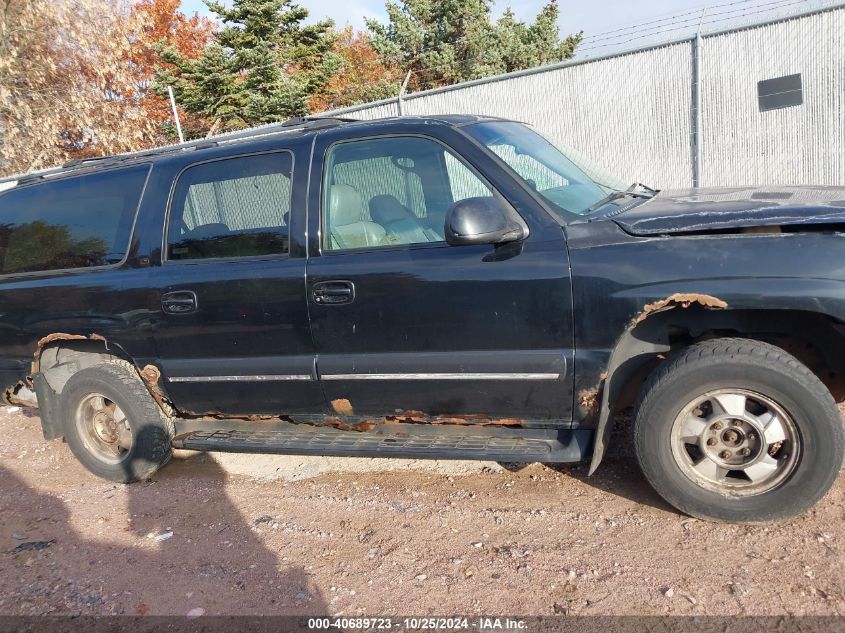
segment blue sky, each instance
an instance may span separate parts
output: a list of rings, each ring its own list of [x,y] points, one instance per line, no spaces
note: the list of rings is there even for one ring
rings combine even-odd
[[[559,0],[561,11],[560,26],[563,34],[582,30],[587,34],[604,32],[630,24],[645,21],[654,16],[672,15],[703,6],[708,0]],[[309,9],[313,19],[332,17],[339,26],[348,23],[359,29],[364,28],[364,17],[385,18],[384,0],[299,0],[299,4]],[[496,1],[495,10],[498,15],[509,4],[520,19],[531,20],[545,3],[541,0],[513,0],[509,2]],[[183,11],[190,13],[196,11],[207,13],[201,0],[182,0]],[[727,0],[713,0],[710,4],[720,4]]]

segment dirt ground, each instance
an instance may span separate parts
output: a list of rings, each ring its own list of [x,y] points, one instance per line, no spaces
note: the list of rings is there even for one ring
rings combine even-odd
[[[813,511],[784,525],[763,527],[710,524],[679,515],[657,497],[625,454],[613,453],[595,476],[587,478],[585,465],[550,468],[532,464],[518,473],[484,465],[450,474],[432,469],[321,473],[303,458],[293,458],[304,476],[269,479],[255,470],[252,475],[234,474],[208,455],[173,461],[150,481],[127,486],[110,484],[92,477],[75,461],[65,443],[43,441],[36,411],[5,409],[0,413],[0,615],[75,614],[290,614],[373,615],[498,614],[518,615],[585,614],[807,614],[842,615],[845,611],[845,477]]]

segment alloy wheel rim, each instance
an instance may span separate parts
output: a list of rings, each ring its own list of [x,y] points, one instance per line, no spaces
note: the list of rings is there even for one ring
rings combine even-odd
[[[785,409],[769,397],[749,390],[731,388],[711,391],[695,398],[683,407],[673,423],[670,440],[673,456],[681,471],[695,484],[708,490],[732,496],[754,496],[770,491],[785,482],[794,471],[800,457],[801,442],[797,427]]]
[[[116,464],[125,460],[133,446],[133,438],[128,419],[119,406],[101,394],[97,393],[90,393],[80,401],[75,414],[75,422],[80,437],[87,450],[106,463]]]

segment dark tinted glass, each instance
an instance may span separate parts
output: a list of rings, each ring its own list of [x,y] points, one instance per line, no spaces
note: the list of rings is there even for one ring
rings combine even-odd
[[[178,180],[171,209],[168,237],[168,258],[172,260],[254,256],[287,253],[291,187],[292,156],[287,152],[276,153],[226,159],[202,164],[186,169]]]
[[[56,180],[11,190],[0,195],[0,256],[2,273],[12,273],[88,267],[119,263],[126,255],[134,218],[149,168],[148,164]]]
[[[802,78],[801,74],[795,74],[758,82],[758,93],[759,107],[761,112],[799,105],[803,104]]]

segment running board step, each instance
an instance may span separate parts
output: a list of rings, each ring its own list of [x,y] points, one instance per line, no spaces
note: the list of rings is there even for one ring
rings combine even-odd
[[[204,451],[332,456],[360,456],[435,459],[459,459],[505,461],[569,462],[582,460],[586,449],[592,438],[590,433],[568,431],[560,432],[569,440],[565,445],[556,437],[530,437],[489,435],[478,433],[394,433],[390,434],[310,428],[282,430],[195,430],[178,435],[173,441],[174,448]]]

